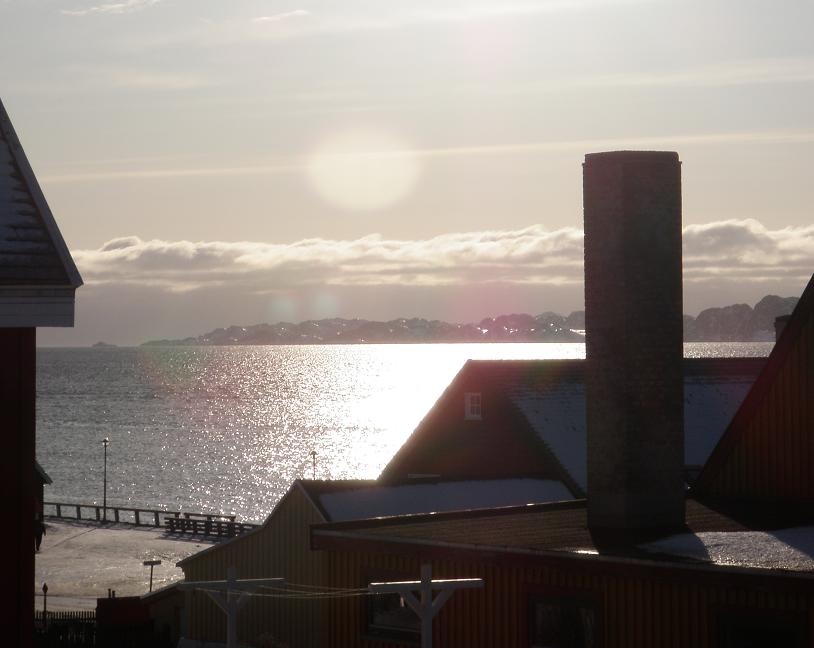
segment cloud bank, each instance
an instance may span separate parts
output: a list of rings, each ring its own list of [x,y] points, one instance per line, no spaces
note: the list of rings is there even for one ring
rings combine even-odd
[[[83,16],[97,14],[123,14],[141,10],[159,3],[162,0],[125,0],[121,2],[99,4],[81,9],[65,10],[60,11],[63,15],[76,16]]]
[[[143,240],[135,236],[114,239],[95,250],[76,250],[73,255],[87,283],[150,286],[173,293],[220,285],[255,294],[320,286],[469,286],[488,284],[513,284],[561,286],[583,282],[583,232],[576,227],[549,231],[539,225],[518,230],[457,233],[420,240],[389,239],[375,234],[352,240],[305,239],[289,244],[249,242]],[[689,226],[684,229],[684,278],[687,283],[722,282],[757,282],[808,278],[814,269],[814,226],[771,229],[754,220],[729,220]]]
[[[257,23],[274,23],[293,18],[304,17],[310,15],[310,11],[299,9],[286,12],[269,15],[259,16],[252,19],[252,22]]]

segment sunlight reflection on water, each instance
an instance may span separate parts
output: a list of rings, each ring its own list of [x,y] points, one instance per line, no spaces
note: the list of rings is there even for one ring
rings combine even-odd
[[[286,490],[294,477],[311,477],[310,449],[317,450],[317,478],[375,478],[468,358],[491,359],[584,358],[583,344],[458,344],[454,345],[390,345],[47,349],[38,350],[38,458],[55,482],[46,489],[46,500],[89,502],[102,501],[102,438],[108,435],[108,500],[110,504],[231,512],[248,519],[263,519]],[[685,355],[767,355],[772,345],[688,345]]]

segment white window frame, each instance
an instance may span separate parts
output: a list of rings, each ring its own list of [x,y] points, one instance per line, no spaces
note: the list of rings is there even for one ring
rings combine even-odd
[[[482,392],[466,392],[464,395],[464,420],[468,420],[473,421],[478,420],[482,420]]]

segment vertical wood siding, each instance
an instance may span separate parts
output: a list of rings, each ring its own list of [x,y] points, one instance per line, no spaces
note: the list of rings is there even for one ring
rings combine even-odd
[[[6,568],[3,602],[0,620],[4,645],[29,647],[33,641],[34,587],[34,539],[33,520],[35,512],[35,406],[36,328],[0,328],[0,426],[4,447],[0,459],[0,484],[8,525],[3,537],[3,552]]]
[[[771,385],[756,405],[754,412],[742,429],[732,430],[738,434],[727,457],[718,468],[706,489],[709,494],[719,497],[804,503],[814,502],[814,316],[809,315]]]
[[[814,591],[782,592],[767,589],[723,584],[699,571],[698,578],[676,581],[659,575],[659,570],[605,570],[601,564],[594,564],[590,570],[540,566],[509,566],[480,561],[428,560],[396,555],[331,552],[327,574],[332,586],[357,587],[366,585],[364,574],[374,570],[395,570],[418,577],[421,562],[431,562],[435,578],[481,577],[485,582],[484,590],[465,590],[455,593],[436,618],[434,625],[434,645],[445,648],[464,646],[468,648],[511,648],[529,645],[528,603],[530,594],[577,597],[596,602],[597,646],[603,648],[712,648],[717,645],[718,619],[726,612],[733,611],[751,618],[791,613],[807,624],[807,645],[814,645]],[[322,645],[326,647],[403,648],[405,643],[366,638],[364,625],[366,600],[355,598],[331,601],[326,610]]]
[[[324,569],[326,553],[310,551],[309,526],[324,521],[299,488],[294,486],[280,503],[265,526],[256,531],[206,553],[182,566],[186,579],[191,581],[225,579],[230,565],[236,568],[238,578],[268,578],[283,577],[290,583],[319,585],[325,582]],[[271,645],[271,637],[293,647],[311,648],[319,645],[318,637],[322,614],[321,601],[311,600],[255,597],[239,612],[238,639],[250,645]],[[203,592],[196,592],[191,598],[188,638],[225,642],[225,616]]]

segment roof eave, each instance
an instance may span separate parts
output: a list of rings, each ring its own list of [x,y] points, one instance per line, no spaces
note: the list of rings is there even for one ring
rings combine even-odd
[[[809,591],[814,578],[814,573],[807,571],[778,570],[758,567],[684,561],[680,559],[668,560],[658,556],[649,558],[587,552],[570,549],[544,549],[452,542],[428,538],[407,538],[346,530],[312,527],[312,549],[325,551],[385,553],[420,556],[422,560],[448,557],[451,553],[456,556],[456,560],[463,560],[464,556],[480,560],[487,556],[496,560],[503,558],[525,564],[537,562],[545,564],[562,564],[572,568],[579,565],[593,570],[598,564],[607,569],[622,569],[639,568],[649,570],[656,569],[684,574],[691,579],[702,573],[727,578],[759,579],[764,586],[768,577],[781,589]]]
[[[0,328],[53,327],[74,327],[75,311],[75,286],[0,286]]]

